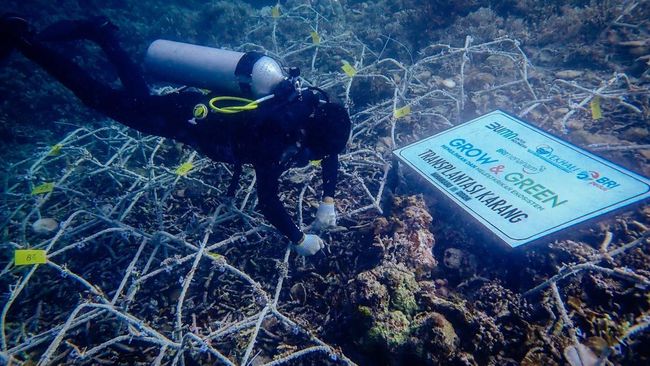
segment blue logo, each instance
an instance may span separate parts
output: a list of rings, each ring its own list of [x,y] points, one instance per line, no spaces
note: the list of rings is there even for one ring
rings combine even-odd
[[[548,155],[552,154],[553,150],[553,148],[548,145],[541,145],[536,148],[536,153],[540,155]]]
[[[586,170],[578,173],[576,177],[581,180],[589,181],[592,180],[596,179],[600,177],[600,175],[598,172],[594,171],[586,171]]]

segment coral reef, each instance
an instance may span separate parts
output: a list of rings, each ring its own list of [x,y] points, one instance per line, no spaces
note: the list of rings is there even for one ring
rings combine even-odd
[[[409,197],[394,197],[393,209],[396,213],[388,219],[381,217],[374,221],[374,247],[380,248],[380,255],[383,261],[390,261],[404,264],[415,271],[417,277],[427,277],[437,264],[432,252],[435,241],[433,234],[429,230],[432,219],[421,196],[413,196]]]

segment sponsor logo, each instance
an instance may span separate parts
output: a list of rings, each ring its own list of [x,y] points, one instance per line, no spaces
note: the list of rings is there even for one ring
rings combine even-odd
[[[600,175],[598,172],[594,171],[582,171],[577,174],[577,178],[580,180],[583,180],[588,181],[596,179],[600,177]]]
[[[584,170],[579,172],[576,176],[577,179],[588,182],[588,184],[593,186],[603,191],[608,191],[621,185],[617,182],[607,177],[603,176],[597,171],[590,171]]]
[[[519,137],[519,134],[510,129],[498,122],[494,121],[484,126],[490,130],[508,140],[522,147],[526,148],[526,141]]]
[[[545,156],[549,156],[552,154],[553,150],[553,148],[548,145],[541,145],[536,148],[536,152],[538,155]]]
[[[535,150],[528,149],[528,152],[532,154],[557,168],[565,172],[570,173],[574,173],[580,170],[580,168],[572,163],[572,162],[555,153],[553,148],[550,145],[544,144],[536,146]]]

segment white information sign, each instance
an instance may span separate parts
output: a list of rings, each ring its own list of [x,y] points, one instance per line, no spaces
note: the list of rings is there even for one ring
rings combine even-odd
[[[649,197],[650,181],[645,178],[553,136],[501,111],[495,111],[468,122],[394,151],[397,156],[512,247],[521,245],[602,214]]]

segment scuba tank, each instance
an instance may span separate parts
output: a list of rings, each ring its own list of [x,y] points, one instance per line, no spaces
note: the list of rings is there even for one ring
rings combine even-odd
[[[148,71],[161,80],[212,90],[221,93],[227,92],[234,95],[259,98],[273,93],[274,89],[287,78],[278,62],[269,57],[257,52],[249,52],[245,53],[165,40],[155,40],[148,48],[145,58],[145,66]]]

